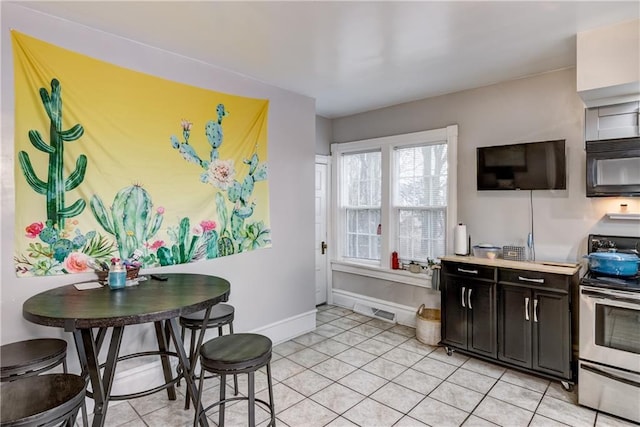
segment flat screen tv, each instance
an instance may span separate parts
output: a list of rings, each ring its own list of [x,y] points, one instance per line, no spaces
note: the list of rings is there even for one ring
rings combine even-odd
[[[477,187],[478,191],[489,190],[566,190],[566,169],[565,140],[555,140],[551,141],[524,143],[499,146],[481,147],[477,148]]]

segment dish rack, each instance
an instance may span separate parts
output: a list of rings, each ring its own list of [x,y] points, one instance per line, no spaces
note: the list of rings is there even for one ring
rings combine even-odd
[[[503,258],[506,260],[519,261],[525,261],[526,257],[525,246],[503,246],[502,250],[503,254]]]

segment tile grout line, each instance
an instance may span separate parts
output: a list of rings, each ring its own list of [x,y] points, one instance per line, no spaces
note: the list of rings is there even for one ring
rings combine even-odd
[[[496,378],[476,370],[465,368],[467,361],[472,359],[488,363],[482,359],[476,359],[471,356],[459,365],[431,356],[442,347],[436,346],[425,354],[414,349],[405,348],[401,346],[411,341],[413,337],[397,332],[404,329],[392,330],[397,327],[407,328],[403,325],[393,325],[386,328],[371,336],[366,335],[353,329],[369,324],[374,328],[380,326],[379,319],[371,318],[363,322],[361,318],[351,318],[355,313],[347,309],[335,306],[325,306],[328,308],[318,309],[316,316],[320,316],[324,313],[337,317],[327,322],[317,321],[316,326],[328,325],[342,330],[335,335],[327,336],[311,331],[303,335],[313,334],[323,338],[316,342],[310,341],[306,343],[298,342],[295,338],[280,344],[293,343],[301,347],[286,355],[280,354],[274,349],[274,353],[278,355],[279,359],[286,359],[289,363],[293,363],[303,368],[300,372],[282,379],[274,381],[274,386],[280,384],[290,390],[297,391],[284,382],[298,375],[309,371],[330,381],[330,383],[308,395],[301,394],[301,400],[286,407],[282,411],[288,410],[306,400],[320,406],[335,416],[326,425],[331,424],[342,418],[356,425],[360,425],[343,415],[368,399],[388,409],[398,412],[402,416],[392,425],[397,425],[404,417],[423,423],[408,414],[422,403],[427,397],[450,407],[466,412],[450,404],[431,397],[434,391],[445,383],[460,387],[483,395],[480,401],[467,414],[462,423],[468,422],[472,415],[488,422],[494,423],[473,413],[488,396],[505,404],[514,405],[489,395],[500,382],[534,392],[538,390],[523,385],[526,383],[515,384],[504,377],[510,370],[517,374],[519,371],[498,365],[505,370]],[[313,396],[317,395],[328,388],[336,384],[365,397],[340,413],[314,400]],[[376,392],[391,384],[421,394],[422,398],[414,405],[406,411],[397,409],[390,405],[379,401],[372,397]],[[480,375],[496,380],[485,393],[448,380],[461,369],[467,370]],[[395,382],[400,376],[411,370],[438,379],[437,384],[426,394],[414,390],[399,383]],[[339,382],[348,376],[359,371],[384,380],[383,384],[366,395],[346,385]],[[335,380],[311,369],[322,363],[332,359],[355,369]],[[444,378],[435,377],[429,373],[413,368],[425,359],[433,360],[456,368]],[[363,368],[376,360],[398,364],[404,368],[398,374],[388,379]],[[296,362],[288,357],[307,349],[309,349],[327,358],[322,361],[306,366]],[[515,407],[528,411],[533,414],[527,425],[531,425],[545,397],[574,405],[573,398],[570,402],[555,397],[550,394],[554,381],[548,382],[544,391],[534,410],[530,410],[517,405]],[[371,360],[361,365],[356,365],[352,362],[340,360],[337,356],[351,350],[356,350],[374,357]],[[400,350],[421,356],[417,361],[407,365],[382,357],[395,350]],[[313,347],[329,340],[341,344],[347,347],[334,354],[328,354]],[[381,343],[392,347],[380,354],[373,353],[357,346],[370,340]],[[346,332],[356,334],[365,339],[356,344],[352,344],[335,339],[335,337]],[[142,416],[134,406],[127,402],[132,409],[137,418],[127,422],[133,422],[137,420],[146,426],[150,425],[143,419],[160,410],[167,408],[170,405],[166,405]],[[381,335],[388,332],[403,337],[403,341],[392,344],[381,339]],[[593,426],[597,426],[600,415],[600,411],[595,411]],[[331,323],[346,319],[350,322],[339,322],[342,326]],[[546,417],[556,422],[562,422],[554,418],[539,414],[542,417]],[[291,426],[283,421],[276,415],[279,423]],[[353,325],[345,329],[348,323]]]

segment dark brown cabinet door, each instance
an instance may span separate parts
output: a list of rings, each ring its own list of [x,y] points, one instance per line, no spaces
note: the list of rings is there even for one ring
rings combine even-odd
[[[520,366],[529,368],[532,366],[531,309],[533,303],[531,299],[531,291],[526,288],[499,284],[498,309],[498,340],[499,344],[498,359]]]
[[[570,364],[571,354],[570,312],[569,307],[568,295],[564,294],[537,290],[533,290],[533,317],[533,369],[551,374],[569,378],[571,374],[571,368]]]
[[[572,320],[571,301],[578,282],[577,273],[571,276],[549,272],[498,267],[477,264],[443,261],[441,273],[442,344],[458,350],[499,361],[506,365],[564,380],[573,380],[572,327]]]
[[[490,357],[495,357],[497,352],[495,334],[496,317],[495,312],[495,284],[456,276],[445,275],[443,284],[442,309],[443,313],[442,340],[444,344],[453,346]]]
[[[466,349],[467,343],[467,323],[466,302],[464,306],[463,301],[466,296],[466,288],[459,278],[452,276],[445,275],[442,285],[442,302],[441,306],[442,314],[442,342],[446,344]]]
[[[466,292],[467,308],[467,349],[476,353],[495,358],[497,353],[496,338],[496,332],[495,285],[490,283],[486,283],[477,281],[469,281]]]

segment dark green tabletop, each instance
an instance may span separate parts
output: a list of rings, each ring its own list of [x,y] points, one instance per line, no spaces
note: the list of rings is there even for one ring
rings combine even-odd
[[[227,280],[219,277],[195,274],[166,274],[168,281],[161,281],[150,279],[135,286],[111,291],[108,286],[97,289],[77,290],[74,285],[63,286],[46,291],[29,298],[23,305],[23,317],[31,322],[43,325],[64,328],[68,331],[86,328],[122,326],[165,320],[204,309],[219,302],[228,300],[230,285]]]

